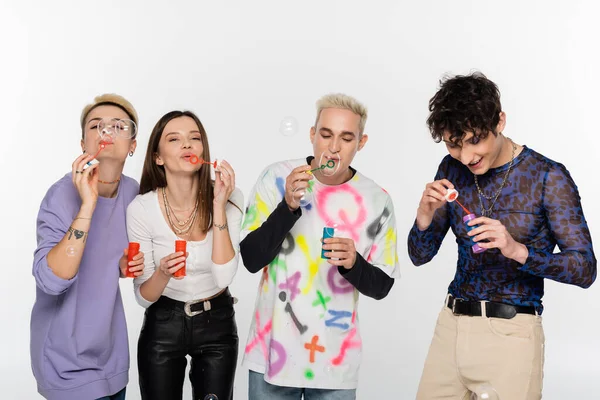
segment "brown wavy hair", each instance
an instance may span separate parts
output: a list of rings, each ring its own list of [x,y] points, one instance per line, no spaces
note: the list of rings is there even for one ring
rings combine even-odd
[[[429,100],[429,108],[430,114],[427,120],[427,125],[433,139],[437,142],[441,141],[445,132],[449,132],[451,141],[456,144],[460,144],[467,131],[484,140],[490,133],[497,135],[496,128],[499,122],[502,109],[500,98],[500,92],[497,85],[480,72],[476,71],[468,75],[461,76],[447,77],[441,81],[440,90]]]
[[[205,130],[199,118],[192,111],[171,111],[160,118],[154,127],[150,136],[146,153],[140,184],[140,194],[144,194],[167,186],[166,174],[163,166],[157,165],[155,161],[158,150],[159,143],[166,126],[171,120],[182,117],[188,117],[194,120],[200,133],[203,150],[201,157],[204,160],[211,160],[207,135]],[[198,209],[202,231],[206,233],[212,224],[213,206],[213,192],[214,182],[211,177],[210,165],[199,169],[197,174],[199,185],[199,191],[198,196],[202,196],[200,202]]]

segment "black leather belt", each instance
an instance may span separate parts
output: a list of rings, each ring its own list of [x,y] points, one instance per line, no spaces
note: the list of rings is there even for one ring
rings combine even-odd
[[[192,300],[185,302],[175,300],[165,296],[161,296],[153,305],[160,307],[165,307],[177,309],[184,311],[187,316],[192,317],[207,311],[232,305],[237,303],[237,298],[231,296],[228,288],[227,290],[213,298],[207,299]]]
[[[495,302],[484,302],[485,308],[485,316],[489,317],[509,319],[513,318],[519,313],[536,315],[535,307],[531,306],[518,306]],[[455,315],[482,316],[482,302],[478,301],[471,301],[455,298],[449,294],[448,298],[447,307],[451,309]]]

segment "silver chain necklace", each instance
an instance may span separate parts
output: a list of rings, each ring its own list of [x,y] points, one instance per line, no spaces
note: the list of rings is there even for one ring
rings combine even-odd
[[[499,189],[494,195],[490,196],[485,195],[481,189],[478,183],[478,179],[476,174],[474,174],[474,178],[478,193],[482,216],[490,217],[494,206],[508,179],[509,174],[512,168],[514,162],[515,154],[517,147],[515,143],[510,139],[512,146],[512,156],[507,170],[504,176],[503,181]],[[489,208],[486,209],[484,206],[484,198],[492,202]]]

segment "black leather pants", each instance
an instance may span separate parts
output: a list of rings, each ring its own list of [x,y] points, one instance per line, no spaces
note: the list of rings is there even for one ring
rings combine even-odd
[[[224,305],[225,300],[232,300],[228,290],[212,300],[219,305],[192,317],[185,314],[182,303],[162,296],[159,300],[146,310],[144,322],[138,342],[138,360],[139,380],[142,400],[181,400],[187,362],[186,355],[191,356],[191,369],[189,375],[193,390],[193,399],[203,400],[210,394],[216,395],[219,400],[231,400],[233,396],[233,388],[238,352],[238,336],[234,308],[230,301]]]

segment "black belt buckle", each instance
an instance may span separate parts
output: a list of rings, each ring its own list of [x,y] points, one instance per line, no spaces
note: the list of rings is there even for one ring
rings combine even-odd
[[[454,315],[480,316],[482,316],[481,302],[475,301],[471,301],[458,298],[451,298],[452,304],[451,310]]]
[[[206,301],[202,300],[191,300],[193,301],[189,301],[185,302],[184,309],[185,313],[188,317],[192,317],[200,314],[211,309],[211,304],[209,300]],[[192,310],[192,306],[199,303],[202,302],[203,304],[203,308],[202,306],[200,310]]]
[[[184,307],[184,311],[187,316],[192,317],[201,314],[206,311],[210,311],[212,309],[217,309],[224,306],[229,305],[235,305],[238,301],[238,299],[229,295],[220,295],[209,300],[204,300],[202,299],[185,302]]]
[[[458,298],[450,297],[450,300],[452,304],[451,309],[453,314],[456,315],[457,315],[456,311],[456,307],[458,303],[461,303],[465,300]]]

